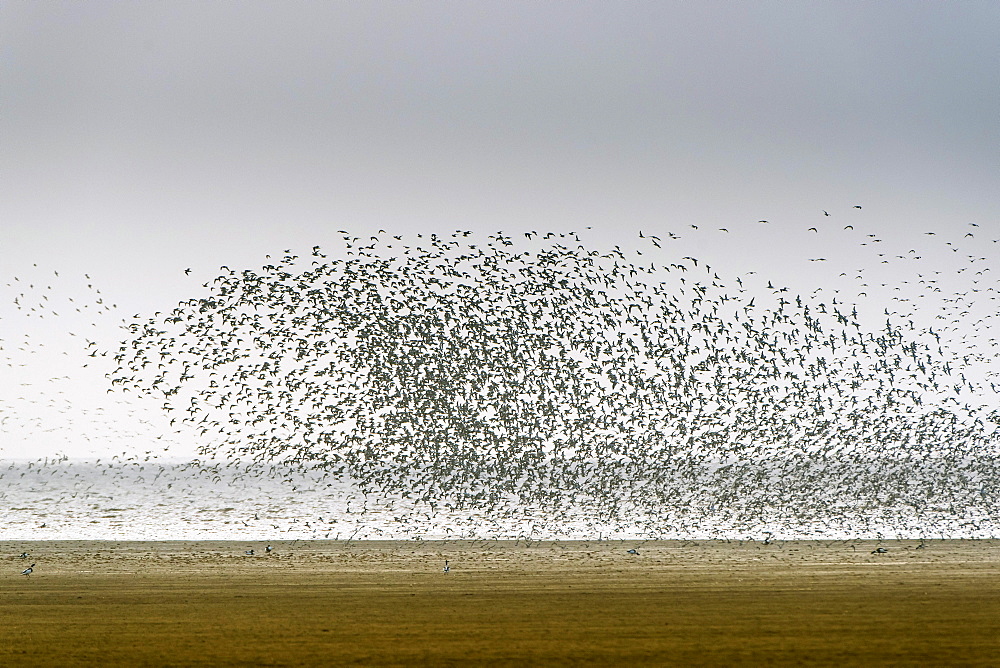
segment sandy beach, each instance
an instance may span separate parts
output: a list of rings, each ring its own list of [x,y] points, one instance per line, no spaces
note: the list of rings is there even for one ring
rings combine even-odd
[[[0,542],[0,664],[13,666],[366,665],[842,665],[995,665],[1000,652],[1000,544],[991,541],[910,541],[854,541],[734,542],[716,541],[516,541],[304,541],[272,542],[273,552],[254,542],[100,542],[90,541]],[[34,562],[30,577],[19,573]]]

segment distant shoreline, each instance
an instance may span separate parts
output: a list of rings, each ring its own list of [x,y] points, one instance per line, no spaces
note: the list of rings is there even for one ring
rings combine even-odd
[[[456,572],[490,572],[509,571],[560,574],[607,571],[666,572],[680,567],[719,568],[744,567],[782,569],[820,566],[849,568],[874,564],[916,568],[929,564],[957,566],[989,564],[992,569],[1000,565],[1000,540],[987,539],[871,540],[627,540],[522,540],[505,540],[345,540],[313,539],[265,540],[180,540],[158,541],[74,540],[0,541],[0,564],[7,563],[0,580],[19,574],[21,563],[38,562],[33,580],[57,574],[129,572],[168,575],[221,572],[244,573],[265,572],[273,567],[290,568],[304,572],[357,571],[435,571],[449,558]]]
[[[774,538],[767,542],[763,539],[690,538],[662,539],[622,538],[561,539],[555,538],[519,539],[468,538],[434,539],[370,539],[366,538],[346,539],[324,539],[306,538],[284,539],[249,538],[245,539],[174,539],[152,540],[110,539],[50,539],[0,540],[0,550],[8,546],[28,543],[80,545],[161,545],[202,544],[239,545],[256,542],[266,542],[276,545],[304,544],[333,546],[363,543],[374,546],[437,544],[465,545],[469,546],[496,545],[531,547],[543,544],[547,545],[632,544],[637,543],[670,547],[683,547],[709,544],[714,545],[745,545],[778,546],[792,544],[809,545],[848,544],[907,544],[911,543],[942,544],[976,544],[996,542],[1000,548],[1000,536],[993,538],[889,538],[883,539],[867,538],[834,538],[790,539]]]

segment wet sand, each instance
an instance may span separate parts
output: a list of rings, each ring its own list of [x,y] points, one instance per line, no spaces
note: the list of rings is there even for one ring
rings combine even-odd
[[[265,555],[263,542],[0,542],[0,666],[405,665],[609,665],[997,665],[1000,654],[1000,541],[967,541],[886,541],[886,554],[872,554],[875,542],[801,541],[769,544],[715,541],[601,542],[343,541],[273,542],[274,553]],[[37,563],[31,576],[19,575],[31,562]],[[447,558],[452,570],[441,572]]]

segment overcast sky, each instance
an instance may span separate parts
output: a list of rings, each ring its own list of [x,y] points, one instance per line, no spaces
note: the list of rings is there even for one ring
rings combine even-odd
[[[841,249],[853,263],[857,238],[839,235],[847,221],[905,246],[927,230],[962,238],[970,222],[982,228],[981,249],[995,263],[1000,224],[1000,8],[997,2],[241,2],[0,2],[0,270],[5,277],[26,272],[35,263],[73,277],[86,273],[127,313],[168,309],[223,266],[261,266],[265,254],[334,243],[336,230],[405,232],[591,230],[588,244],[613,244],[642,230],[655,233],[703,228],[684,251],[717,255],[716,262],[780,270],[776,262]]]

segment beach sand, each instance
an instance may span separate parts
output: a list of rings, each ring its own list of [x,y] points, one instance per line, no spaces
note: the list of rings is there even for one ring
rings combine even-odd
[[[0,666],[379,665],[408,666],[527,665],[998,665],[1000,658],[1000,543],[993,541],[928,541],[923,549],[914,541],[885,541],[886,554],[872,554],[875,542],[813,541],[778,542],[672,541],[511,542],[477,541],[323,541],[273,542],[274,552],[265,555],[263,542],[0,542]],[[32,576],[19,575],[31,563],[36,563]],[[441,572],[446,558],[452,570]]]

